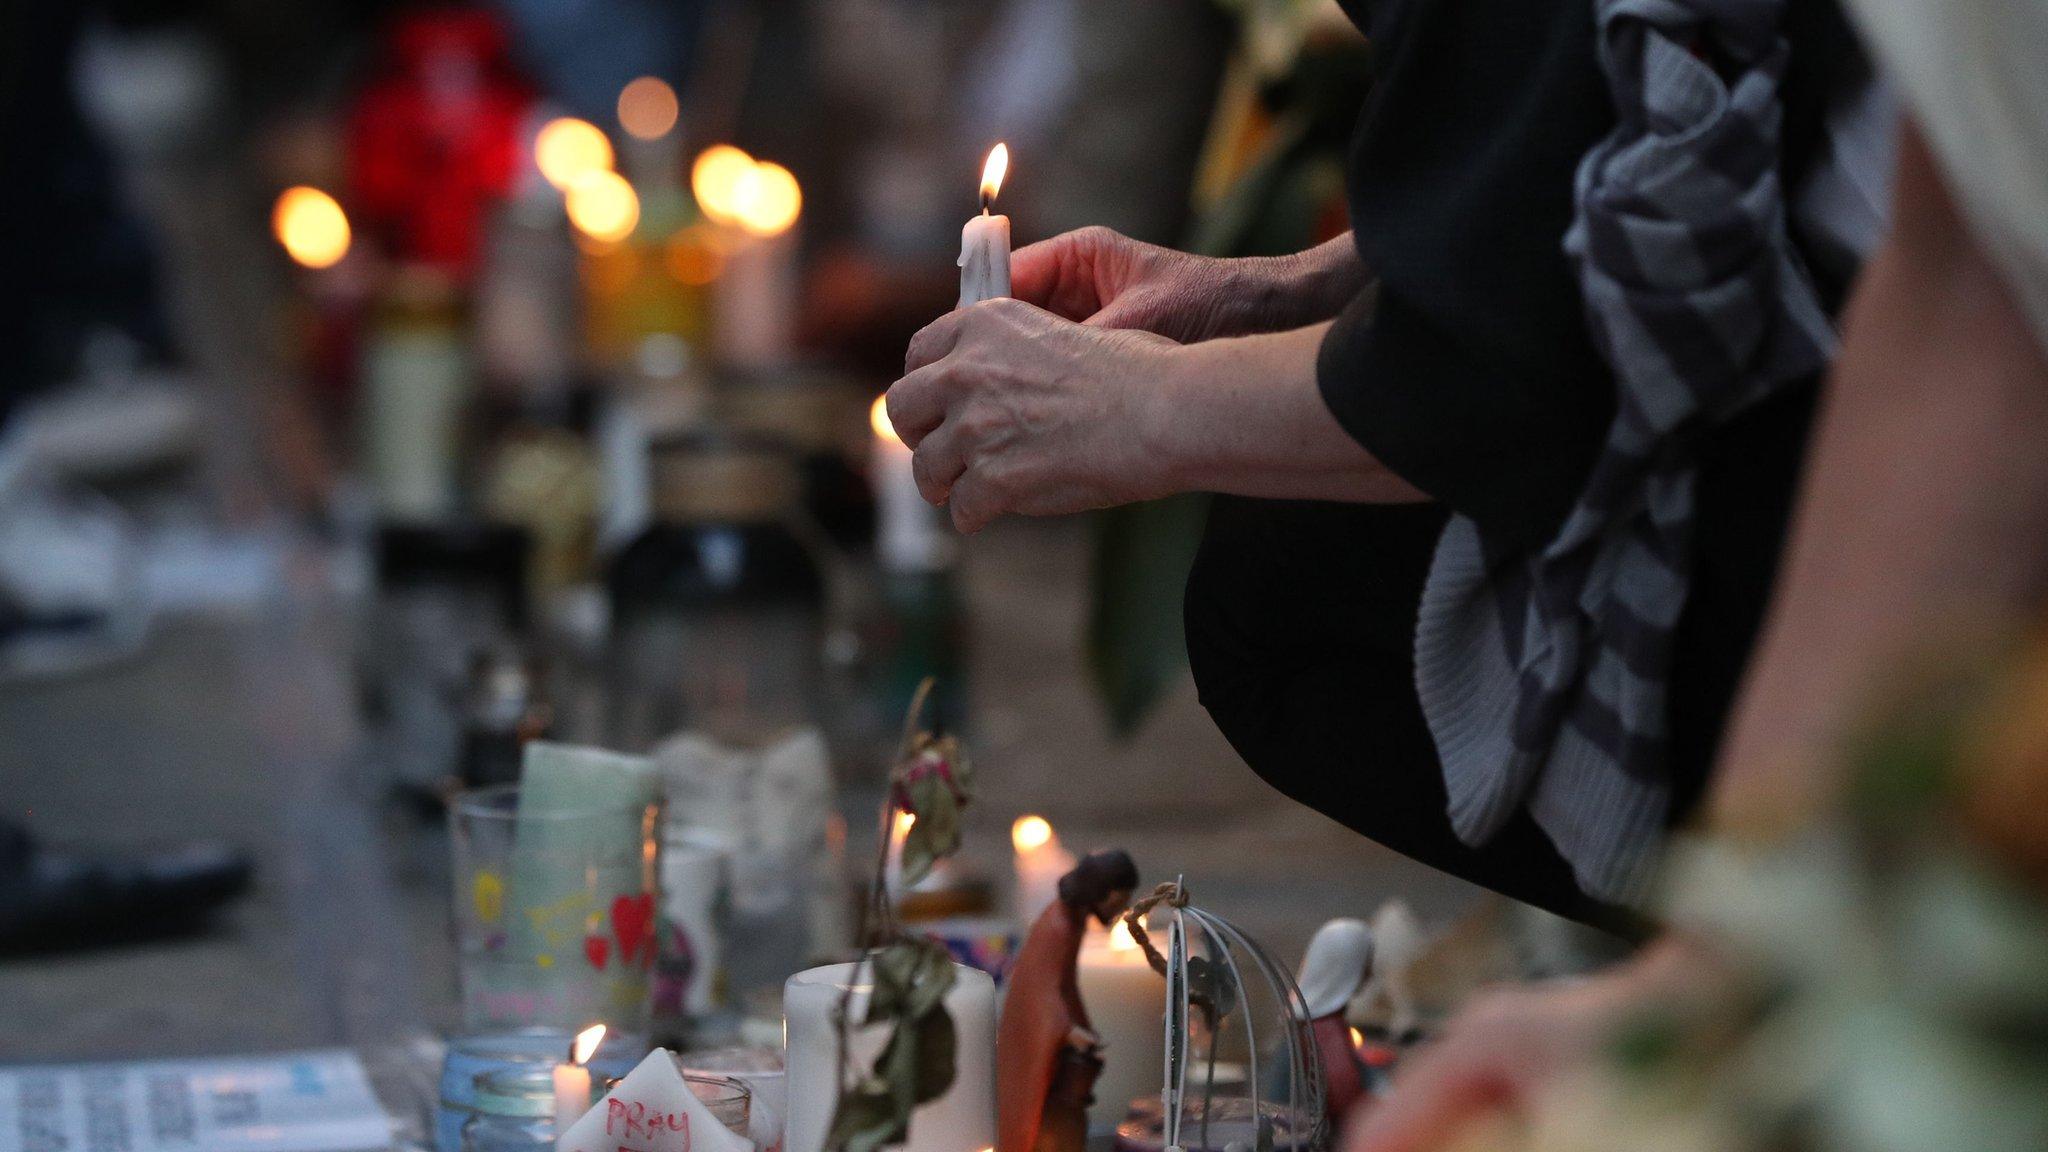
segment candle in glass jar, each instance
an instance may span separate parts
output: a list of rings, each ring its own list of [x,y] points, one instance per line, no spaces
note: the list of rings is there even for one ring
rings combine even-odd
[[[983,212],[969,220],[963,229],[961,253],[958,262],[961,272],[960,308],[990,299],[1009,296],[1011,292],[1010,257],[1010,222],[1008,216],[992,214],[993,203],[1007,170],[1008,156],[1006,145],[998,143],[985,161],[980,193]]]

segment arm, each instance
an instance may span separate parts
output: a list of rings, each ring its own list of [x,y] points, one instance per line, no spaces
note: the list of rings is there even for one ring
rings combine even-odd
[[[1772,614],[1723,748],[1714,798],[1714,817],[1723,824],[1790,820],[1821,799],[1834,781],[1827,765],[1883,669],[1895,668],[1914,646],[1978,625],[1998,626],[2037,614],[2048,573],[2048,363],[2001,278],[1962,220],[1922,140],[1910,130],[1902,143],[1892,231],[1866,271],[1847,316],[1845,346],[1831,381]]]
[[[918,333],[907,356],[908,374],[888,392],[888,413],[897,433],[915,450],[914,469],[922,493],[934,504],[950,504],[956,527],[973,533],[1002,514],[1053,515],[1201,490],[1270,497],[1375,502],[1426,499],[1367,453],[1337,423],[1316,387],[1316,355],[1327,325],[1276,334],[1180,344],[1150,333],[1070,323],[1025,302],[1002,299],[954,312]]]

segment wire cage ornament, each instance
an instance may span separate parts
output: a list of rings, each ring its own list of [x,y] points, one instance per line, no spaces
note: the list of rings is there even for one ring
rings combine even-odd
[[[1177,878],[1134,904],[1123,919],[1155,970],[1165,977],[1165,1054],[1161,1100],[1161,1144],[1165,1152],[1188,1152],[1191,1146],[1199,1152],[1326,1152],[1332,1131],[1325,1113],[1326,1081],[1310,1031],[1309,1007],[1290,971],[1275,962],[1263,946],[1228,920],[1190,904],[1183,881]],[[1242,1079],[1243,1095],[1219,1096],[1217,1049],[1227,1028],[1241,1026],[1246,1057]],[[1143,919],[1156,909],[1163,909],[1167,947],[1162,955],[1147,934]],[[1194,1060],[1192,1021],[1201,1019],[1210,1044],[1206,1061]]]

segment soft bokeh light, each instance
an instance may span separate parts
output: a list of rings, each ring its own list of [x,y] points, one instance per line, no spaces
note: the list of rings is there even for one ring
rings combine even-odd
[[[1052,841],[1054,834],[1052,826],[1042,816],[1028,815],[1018,819],[1013,823],[1012,834],[1013,845],[1018,852],[1030,852],[1044,847]]]
[[[542,127],[536,137],[534,151],[536,164],[543,176],[555,187],[566,192],[583,177],[594,172],[609,171],[613,163],[613,152],[610,142],[601,129],[584,120],[566,117],[553,120]]]
[[[754,159],[744,151],[731,145],[719,144],[705,149],[693,163],[691,173],[691,190],[700,207],[709,217],[722,223],[738,224],[737,193],[740,183],[749,177],[756,165]]]
[[[618,120],[626,132],[640,140],[653,140],[661,138],[674,128],[678,118],[679,106],[675,91],[666,81],[654,76],[642,76],[628,83],[621,92],[617,107]]]
[[[318,189],[306,186],[296,186],[283,191],[274,207],[272,220],[274,236],[294,261],[309,268],[322,269],[338,263],[348,252],[352,237],[350,226],[340,205],[332,196]]]
[[[798,182],[788,169],[776,163],[763,161],[754,165],[750,173],[743,177],[736,191],[738,222],[750,234],[764,238],[779,235],[793,226],[801,212],[802,197]]]
[[[980,189],[982,201],[985,209],[991,204],[999,192],[1009,166],[1009,156],[1006,144],[998,142],[990,152],[985,162]]]
[[[607,243],[616,243],[630,236],[638,222],[640,209],[637,194],[624,178],[608,170],[584,172],[566,191],[566,208],[572,224],[590,238]]]
[[[670,274],[679,282],[694,286],[703,286],[714,282],[724,270],[725,252],[719,241],[719,232],[716,228],[699,224],[680,230],[671,237],[666,247],[666,261]]]
[[[604,1024],[596,1024],[578,1033],[575,1038],[571,1054],[573,1064],[586,1065],[601,1043],[607,1029]]]
[[[895,817],[892,835],[895,840],[900,841],[907,836],[916,821],[915,815],[909,812],[899,811]]]
[[[1112,928],[1109,939],[1109,948],[1113,951],[1124,952],[1137,950],[1139,946],[1126,921],[1119,919]]]
[[[870,415],[871,427],[877,437],[886,442],[901,445],[901,438],[896,434],[887,412],[886,403],[886,395],[877,397],[871,406]]]

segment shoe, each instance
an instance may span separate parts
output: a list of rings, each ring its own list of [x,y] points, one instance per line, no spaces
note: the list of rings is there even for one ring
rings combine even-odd
[[[0,954],[15,955],[65,949],[90,948],[155,938],[200,926],[210,914],[247,891],[254,871],[248,856],[236,848],[213,842],[193,842],[149,852],[121,854],[66,851],[42,845],[22,829],[0,824]]]

